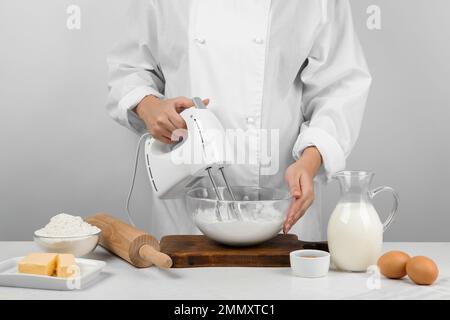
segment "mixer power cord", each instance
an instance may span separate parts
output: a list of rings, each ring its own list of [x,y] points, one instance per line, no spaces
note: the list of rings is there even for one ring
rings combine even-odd
[[[132,217],[131,213],[129,209],[130,201],[132,194],[134,188],[137,170],[139,160],[139,156],[142,143],[143,140],[151,134],[148,133],[144,133],[146,134],[141,135],[138,142],[136,149],[135,157],[134,166],[131,182],[128,194],[126,201],[126,205],[125,208],[128,219],[130,223],[133,227],[137,227],[136,226],[132,218]]]

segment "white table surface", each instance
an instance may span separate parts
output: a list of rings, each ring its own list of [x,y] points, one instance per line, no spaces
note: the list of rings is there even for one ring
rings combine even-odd
[[[318,279],[306,279],[292,276],[290,268],[199,268],[160,270],[154,267],[143,269],[137,269],[99,247],[93,253],[86,257],[105,261],[107,266],[97,280],[85,289],[72,291],[57,291],[4,287],[0,287],[0,299],[198,299],[394,299],[450,299],[450,243],[385,243],[384,250],[403,250],[412,255],[426,255],[433,259],[440,267],[440,274],[436,283],[431,286],[416,286],[409,279],[391,280],[381,277],[378,289],[370,288],[367,283],[377,283],[369,280],[374,279],[369,273],[350,273],[330,271],[327,277]],[[22,256],[32,251],[38,250],[33,242],[4,242],[0,243],[0,261],[17,256]]]

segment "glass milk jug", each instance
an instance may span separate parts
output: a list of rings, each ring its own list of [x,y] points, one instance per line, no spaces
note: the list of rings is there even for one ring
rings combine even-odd
[[[375,174],[369,172],[355,171],[341,171],[333,177],[339,181],[341,190],[341,197],[329,220],[327,232],[328,240],[328,244],[332,260],[338,269],[348,271],[366,271],[369,266],[376,264],[377,260],[381,253],[383,240],[383,233],[389,226],[393,220],[397,212],[399,200],[398,196],[394,189],[385,186],[377,188],[373,190],[369,190],[370,184]],[[385,222],[381,223],[379,216],[371,201],[377,194],[384,191],[391,192],[394,197],[394,203],[392,211]]]

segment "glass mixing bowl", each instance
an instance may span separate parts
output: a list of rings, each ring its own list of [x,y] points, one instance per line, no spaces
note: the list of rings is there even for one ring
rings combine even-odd
[[[68,253],[72,254],[76,257],[80,257],[86,255],[94,250],[99,242],[99,238],[101,231],[97,231],[99,232],[93,234],[80,236],[44,236],[40,235],[35,232],[34,236],[34,240],[37,245],[45,252],[57,253]]]
[[[286,191],[277,189],[254,187],[232,187],[232,191],[235,197],[236,201],[232,201],[229,193],[225,187],[219,187],[218,190],[224,200],[219,202],[213,188],[208,188],[200,187],[189,190],[186,195],[187,208],[193,215],[194,222],[201,232],[209,238],[223,244],[234,246],[246,246],[258,244],[268,240],[276,236],[280,231],[284,222],[291,199],[290,194]]]

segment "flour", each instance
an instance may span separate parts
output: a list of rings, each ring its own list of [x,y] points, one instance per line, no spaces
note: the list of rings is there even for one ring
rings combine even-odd
[[[197,226],[205,235],[214,240],[224,244],[236,246],[243,246],[256,244],[271,239],[281,230],[284,219],[284,215],[273,208],[253,208],[254,210],[241,210],[242,221],[234,218],[224,215],[222,221],[217,221],[215,209],[203,210],[198,210],[194,219]],[[222,207],[220,213],[228,212]]]
[[[84,221],[81,217],[69,215],[70,214],[61,213],[51,218],[49,223],[44,227],[36,231],[34,240],[45,252],[70,253],[77,257],[83,256],[95,249],[98,242],[100,229]]]
[[[91,225],[78,216],[73,216],[65,213],[61,213],[51,218],[49,223],[45,227],[38,230],[34,233],[38,236],[47,237],[67,237],[86,236],[98,233],[101,230],[95,226]]]

